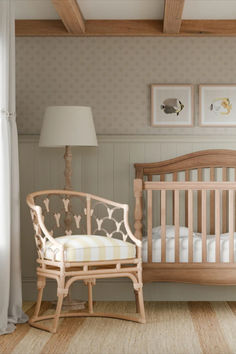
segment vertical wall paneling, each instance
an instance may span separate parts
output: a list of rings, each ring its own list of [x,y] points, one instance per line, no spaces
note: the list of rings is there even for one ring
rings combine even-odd
[[[161,159],[161,145],[158,141],[154,143],[146,143],[144,147],[144,152],[145,156],[143,161],[148,162],[160,161]],[[153,197],[152,195],[153,203],[153,209],[152,207],[153,215],[152,214],[154,226],[155,225],[160,224],[160,191],[153,191]],[[160,176],[153,176],[153,181],[157,181],[160,180]]]
[[[113,199],[114,195],[114,145],[111,143],[99,143],[98,154],[98,194],[102,196],[107,195],[105,196],[109,199]]]
[[[98,165],[99,147],[89,147],[87,148],[83,147],[82,150],[83,157],[82,158],[82,191],[85,192],[89,192],[93,194],[98,194]]]
[[[134,207],[133,188],[134,171],[133,162],[152,162],[161,161],[198,150],[219,148],[236,149],[236,137],[215,136],[210,138],[202,136],[136,136],[119,135],[115,136],[98,136],[98,147],[72,147],[72,166],[73,170],[72,179],[73,188],[79,190],[96,194],[122,202],[128,203],[130,208],[130,223],[133,230],[133,211]],[[32,225],[28,208],[25,202],[26,195],[30,192],[43,189],[64,187],[64,148],[47,149],[38,147],[38,136],[27,136],[21,135],[19,139],[20,171],[21,197],[21,233],[22,255],[23,287],[25,298],[30,299],[35,292],[35,249]],[[144,288],[146,299],[153,300],[163,298],[170,299],[172,295],[168,291],[170,285],[150,284]],[[105,283],[114,282],[114,287],[110,288],[108,283],[106,290],[106,297],[116,298],[115,289],[122,287],[123,300],[129,299],[129,288],[121,279],[118,287],[113,280],[108,280],[97,287],[98,298],[103,299]],[[196,285],[189,285],[186,291],[182,293],[178,290],[183,285],[175,284],[172,293],[176,291],[176,299],[185,300],[188,293],[188,299],[195,299]],[[204,299],[226,299],[225,291],[221,293],[219,288],[205,287]],[[153,196],[153,226],[160,225],[160,199],[154,191]],[[167,215],[168,221],[172,220],[172,209],[168,207],[172,202],[172,193],[167,197]],[[54,283],[49,281],[48,298],[52,298],[54,294]],[[227,290],[227,299],[235,299],[235,289]],[[184,217],[180,209],[180,224],[184,226]],[[153,290],[163,286],[163,296],[158,290],[153,294]],[[196,228],[196,211],[194,206],[194,228]],[[180,203],[184,202],[184,193],[180,194]],[[180,180],[185,177],[179,173],[177,178]],[[234,179],[234,171],[232,170],[230,179]],[[196,180],[197,176],[191,173],[191,178]],[[210,170],[204,174],[210,178]],[[172,180],[172,176],[166,176],[167,180]],[[199,297],[203,290],[199,288]],[[218,174],[217,180],[222,177]],[[195,205],[196,197],[193,205]],[[218,298],[215,294],[219,294]]]
[[[161,153],[161,161],[163,160],[170,159],[177,156],[177,145],[179,145],[175,142],[168,141],[166,142],[162,142],[161,145],[160,149]],[[167,191],[166,196],[166,220],[167,224],[172,224],[173,222],[173,214],[174,210],[173,205],[173,196],[172,191]],[[166,181],[172,181],[173,177],[172,175],[166,175]]]
[[[22,267],[23,278],[33,277],[35,273],[35,258],[36,254],[34,237],[32,237],[33,233],[33,229],[30,215],[28,207],[26,205],[26,197],[28,193],[34,191],[39,187],[35,183],[35,150],[36,144],[33,142],[21,142],[20,140],[19,149],[20,178],[20,205],[21,227],[21,245]]]
[[[82,177],[83,173],[82,158],[82,151],[83,151],[81,147],[77,147],[73,146],[72,149],[72,189],[78,190],[82,190]],[[61,169],[61,173],[63,181],[64,183],[64,157],[63,160],[63,169]],[[64,152],[63,154],[62,158],[64,156]],[[61,157],[58,158],[61,160]]]
[[[113,186],[114,188],[114,199],[118,202],[124,203],[128,203],[129,201],[130,187],[133,191],[133,187],[130,183],[130,165],[129,158],[130,160],[129,153],[129,144],[127,143],[119,144],[121,143],[114,143],[114,149],[113,151],[114,155],[113,159],[114,167],[114,176],[113,174],[114,180]]]
[[[51,149],[45,148],[41,148],[37,149],[36,147],[35,152],[35,185],[40,189],[46,189],[50,184],[50,164],[51,158],[49,157],[51,154]]]

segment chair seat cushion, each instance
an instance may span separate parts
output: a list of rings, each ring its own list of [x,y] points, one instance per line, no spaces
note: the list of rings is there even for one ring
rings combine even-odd
[[[113,238],[103,236],[87,235],[72,235],[68,236],[63,236],[55,238],[55,240],[64,246],[64,257],[65,261],[72,262],[95,261],[111,260],[124,259],[135,258],[136,254],[136,248],[134,244]],[[53,255],[55,254],[55,261],[61,261],[59,252],[55,252],[56,251],[56,247],[52,243],[48,241],[45,246],[45,258],[53,261]]]

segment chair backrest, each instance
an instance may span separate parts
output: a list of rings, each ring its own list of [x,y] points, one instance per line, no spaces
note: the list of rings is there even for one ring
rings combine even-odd
[[[86,193],[72,191],[58,190],[46,190],[29,194],[27,197],[27,203],[30,207],[33,224],[35,231],[35,240],[39,253],[43,249],[47,240],[54,242],[54,237],[69,235],[98,235],[118,238],[124,241],[130,239],[138,245],[139,241],[134,237],[129,227],[128,220],[128,205],[118,203],[102,198]]]

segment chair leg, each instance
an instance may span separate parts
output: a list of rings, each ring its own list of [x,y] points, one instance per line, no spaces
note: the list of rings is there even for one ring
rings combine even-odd
[[[146,323],[145,312],[144,303],[143,294],[143,290],[141,287],[138,291],[138,301],[139,311],[141,319],[142,324],[143,323]]]
[[[142,274],[142,272],[140,269],[137,274],[138,282],[138,287],[139,288],[135,289],[137,294],[136,297],[136,310],[138,309],[138,311],[137,311],[140,315],[141,319],[141,322],[144,323],[146,322],[145,313],[144,303],[143,294]]]
[[[136,308],[136,313],[139,313],[139,302],[138,293],[135,289],[134,291],[135,298]]]
[[[55,314],[54,320],[53,318],[52,328],[50,332],[52,333],[56,333],[58,325],[58,323],[60,316],[64,295],[59,293],[58,298]]]
[[[38,319],[37,318],[38,316],[40,311],[42,300],[43,293],[46,282],[46,281],[45,277],[39,276],[38,277],[37,283],[38,293],[37,300],[35,309],[34,314],[32,318],[32,320]]]
[[[88,310],[89,314],[92,314],[94,312],[93,309],[93,302],[92,289],[93,285],[97,284],[96,283],[96,280],[93,278],[85,280],[84,281],[85,285],[89,286],[88,287]]]
[[[68,289],[66,292],[64,288],[65,282],[65,278],[61,278],[58,283],[57,293],[58,299],[55,313],[52,325],[51,332],[52,333],[56,333],[61,312],[63,301],[64,297],[68,295]]]
[[[92,287],[93,285],[91,281],[88,281],[88,285],[87,283],[88,287],[88,309],[89,313],[93,313],[93,300],[92,291]]]

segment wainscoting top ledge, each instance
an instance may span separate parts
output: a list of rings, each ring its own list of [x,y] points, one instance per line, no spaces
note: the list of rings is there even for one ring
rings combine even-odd
[[[145,142],[149,143],[156,142],[164,142],[168,141],[173,142],[191,143],[198,142],[213,142],[217,141],[219,142],[236,143],[236,135],[177,135],[153,135],[149,134],[143,135],[121,135],[123,134],[117,135],[101,135],[97,134],[98,141],[102,143],[122,143],[120,142],[129,143],[133,143],[138,142],[136,143]],[[24,134],[19,134],[19,143],[38,143],[39,139],[39,135],[33,134],[26,135]]]

